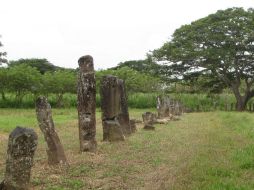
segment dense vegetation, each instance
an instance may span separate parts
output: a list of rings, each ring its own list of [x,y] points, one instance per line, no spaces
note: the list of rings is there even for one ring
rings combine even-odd
[[[66,69],[54,66],[45,59],[21,59],[17,61],[10,61],[7,67],[0,67],[0,92],[1,94],[0,107],[33,107],[35,98],[40,95],[44,95],[52,99],[53,106],[61,107],[66,106],[74,106],[76,103],[76,98],[75,96],[76,92],[77,74],[78,70],[70,69]],[[125,80],[126,88],[129,94],[136,93],[152,93],[161,91],[161,81],[160,79],[149,74],[139,72],[128,67],[122,67],[117,69],[112,69],[97,71],[96,74],[96,82],[98,95],[99,97],[100,82],[103,75],[114,75]],[[65,96],[68,100],[64,102],[64,94],[69,94]]]
[[[226,10],[221,10],[204,18],[195,21],[188,25],[184,25],[175,31],[170,41],[165,43],[160,49],[154,51],[153,55],[157,60],[167,62],[170,66],[172,73],[179,76],[190,75],[192,76],[201,74],[203,75],[210,76],[210,79],[216,79],[226,85],[233,93],[236,99],[237,104],[237,108],[240,112],[245,109],[248,102],[254,95],[254,13],[253,9],[244,10],[243,8],[231,8]]]
[[[176,98],[187,97],[184,102],[189,102],[193,101],[196,103],[187,103],[188,107],[193,109],[197,105],[202,105],[203,110],[210,110],[214,109],[214,101],[212,97],[223,97],[230,96],[230,101],[225,98],[224,104],[228,104],[235,103],[237,111],[243,111],[252,103],[251,99],[254,95],[254,9],[245,10],[242,8],[229,8],[231,9],[221,10],[204,18],[195,21],[188,25],[184,25],[175,31],[170,41],[166,42],[162,47],[147,54],[147,58],[143,60],[132,60],[120,63],[116,67],[105,70],[96,71],[97,96],[99,97],[100,81],[103,75],[109,74],[117,76],[125,81],[129,98],[133,97],[137,98],[136,103],[129,103],[141,108],[139,101],[146,103],[139,97],[141,93],[146,93],[142,96],[152,97],[154,94],[169,93],[175,98],[175,94],[177,94]],[[76,76],[79,69],[68,69],[55,66],[46,59],[19,59],[21,60],[9,61],[7,67],[0,67],[0,92],[1,96],[0,103],[0,107],[29,107],[38,95],[47,95],[52,101],[53,105],[59,107],[76,105],[73,96],[76,92]],[[199,101],[195,101],[188,94],[201,94],[200,96],[206,97],[204,101],[199,98]],[[147,101],[147,106],[142,105],[142,107],[148,107],[155,104],[155,98],[151,101]],[[5,58],[6,52],[0,53],[0,61],[5,62]],[[232,99],[232,95],[223,95],[224,92],[231,92],[234,96],[235,100]],[[24,99],[30,98],[28,103],[24,103]]]

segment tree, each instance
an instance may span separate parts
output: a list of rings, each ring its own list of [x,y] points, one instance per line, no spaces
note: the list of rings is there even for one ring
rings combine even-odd
[[[13,61],[14,60],[10,61],[9,62],[9,67],[12,67],[18,65],[25,65],[30,66],[35,68],[39,71],[40,71],[41,74],[44,74],[46,72],[52,71],[51,72],[55,71],[61,67],[59,67],[55,66],[46,59],[41,59],[33,58],[31,59],[21,59]]]
[[[63,95],[66,93],[76,93],[76,83],[77,83],[76,79],[77,79],[75,71],[67,70],[57,70],[59,71],[52,72],[48,72],[43,75],[43,90],[45,94],[52,93],[56,95],[56,101],[57,107],[62,107],[63,105]]]
[[[170,73],[164,71],[168,70],[165,68],[168,66],[158,64],[151,59],[153,58],[148,55],[147,59],[141,60],[132,60],[119,63],[116,67],[110,68],[113,70],[122,69],[120,68],[127,67],[133,70],[159,78],[163,81],[166,82],[170,81],[169,80]]]
[[[159,78],[146,74],[136,71],[128,67],[121,67],[121,68],[114,70],[110,69],[96,72],[96,83],[97,91],[99,90],[100,86],[100,82],[102,78],[102,76],[107,75],[113,75],[125,81],[126,88],[129,93],[136,92],[155,92],[161,89],[161,81]]]
[[[7,54],[6,52],[0,52],[0,65],[4,64],[2,63],[7,63],[7,59],[5,58]],[[0,49],[3,45],[0,40]],[[1,37],[1,36],[0,35],[0,37]]]
[[[166,61],[172,70],[177,70],[178,67],[182,70],[177,74],[184,75],[193,72],[203,72],[208,73],[219,79],[232,90],[236,99],[238,111],[243,111],[246,107],[247,102],[254,96],[254,14],[254,10],[252,9],[245,10],[242,8],[231,8],[224,10],[220,10],[213,14],[193,22],[189,25],[185,25],[176,30],[173,35],[171,40],[167,42],[160,48],[153,51],[153,56],[158,61]],[[242,92],[241,90],[242,86],[246,86]]]
[[[18,65],[16,66],[10,67],[8,70],[8,74],[9,82],[8,80],[9,87],[11,91],[16,93],[16,100],[20,103],[21,103],[23,98],[26,93],[30,92],[34,94],[36,94],[40,91],[41,85],[41,75],[38,70],[32,67],[25,65]]]

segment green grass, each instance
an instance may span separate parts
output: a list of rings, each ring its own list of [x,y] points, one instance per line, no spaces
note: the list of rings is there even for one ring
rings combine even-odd
[[[196,111],[198,105],[200,111],[208,111],[221,110],[225,110],[225,103],[227,103],[229,109],[231,109],[231,103],[235,104],[235,99],[233,94],[215,94],[211,95],[203,94],[196,94],[176,93],[172,93],[167,95],[171,96],[169,97],[179,100],[186,106],[191,110]],[[128,95],[128,104],[130,108],[136,108],[140,109],[155,108],[156,106],[156,98],[160,93],[132,93]],[[0,97],[0,108],[34,108],[34,97],[31,93],[26,95],[21,103],[15,102],[15,94],[6,94],[7,100],[3,101]],[[64,108],[75,108],[76,106],[77,99],[75,94],[66,93],[63,98],[63,104]],[[53,108],[56,108],[56,102],[57,102],[55,94],[50,94],[48,97],[49,102]],[[100,108],[100,96],[101,95],[97,94],[96,99],[96,104],[97,108]],[[247,108],[249,108],[249,105],[253,105],[254,100],[250,100]]]
[[[3,178],[6,154],[7,135],[17,124],[34,127],[39,135],[39,144],[36,153],[31,182],[33,189],[113,189],[150,189],[154,190],[158,189],[189,190],[254,190],[254,119],[253,114],[249,113],[223,112],[219,111],[215,112],[184,114],[180,121],[171,122],[166,125],[156,125],[156,131],[143,131],[142,124],[138,126],[138,131],[124,142],[114,143],[102,142],[102,133],[100,117],[100,111],[97,112],[97,135],[98,149],[96,153],[79,153],[78,133],[77,124],[77,114],[75,109],[54,109],[53,113],[56,126],[70,164],[70,168],[62,167],[48,167],[44,141],[42,135],[37,126],[33,109],[28,110],[0,109],[0,136],[1,140],[0,149],[0,180]],[[131,109],[130,113],[132,118],[141,119],[141,114],[149,110]]]

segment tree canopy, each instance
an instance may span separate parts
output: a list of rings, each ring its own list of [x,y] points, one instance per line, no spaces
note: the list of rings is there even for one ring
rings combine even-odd
[[[125,83],[127,91],[131,93],[136,92],[155,92],[161,89],[161,84],[160,86],[161,81],[158,77],[152,76],[148,74],[142,73],[125,66],[117,69],[111,69],[99,71],[96,72],[96,83],[97,91],[99,91],[100,85],[101,80],[103,75],[112,75],[116,76],[125,81]]]
[[[185,25],[176,30],[173,35],[171,40],[167,42],[160,48],[153,51],[153,56],[158,61],[166,61],[170,67],[170,72],[176,75],[181,76],[196,72],[210,74],[214,79],[216,77],[231,89],[236,97],[238,110],[244,110],[249,99],[254,96],[254,90],[253,86],[254,80],[254,10],[252,9],[245,10],[242,8],[231,8],[224,10],[220,10],[206,17],[193,22],[189,25]],[[242,85],[243,82],[245,87],[244,91],[240,90]]]
[[[41,74],[45,74],[43,73],[51,71],[56,71],[56,70],[61,68],[54,65],[51,63],[46,59],[30,58],[32,59],[21,59],[13,61],[10,61],[9,63],[9,67],[12,67],[18,65],[25,65],[36,68]]]
[[[164,82],[169,82],[169,80],[171,75],[172,74],[167,72],[167,65],[158,64],[151,59],[153,58],[148,55],[147,59],[141,60],[131,60],[119,63],[116,67],[110,69],[115,70],[125,67],[127,67],[133,70],[149,75],[159,78]]]

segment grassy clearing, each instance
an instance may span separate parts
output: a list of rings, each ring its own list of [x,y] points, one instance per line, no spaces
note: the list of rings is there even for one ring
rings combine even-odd
[[[0,179],[2,179],[5,165],[7,138],[7,133],[17,124],[34,127],[39,135],[39,143],[35,159],[35,164],[33,168],[32,185],[34,189],[110,189],[149,189],[154,190],[159,189],[192,190],[254,190],[254,118],[252,114],[248,113],[220,112],[185,114],[180,121],[172,122],[167,125],[156,125],[156,131],[144,131],[140,125],[137,133],[128,138],[125,142],[117,143],[113,143],[101,142],[102,134],[100,118],[100,114],[98,111],[97,130],[98,150],[96,154],[88,153],[79,154],[77,123],[76,109],[53,110],[55,122],[61,138],[70,164],[69,168],[60,167],[52,168],[48,167],[44,141],[41,134],[36,125],[34,110],[22,110],[0,109],[0,136],[1,140],[0,149]],[[145,110],[131,110],[131,116],[141,120],[141,114]]]

